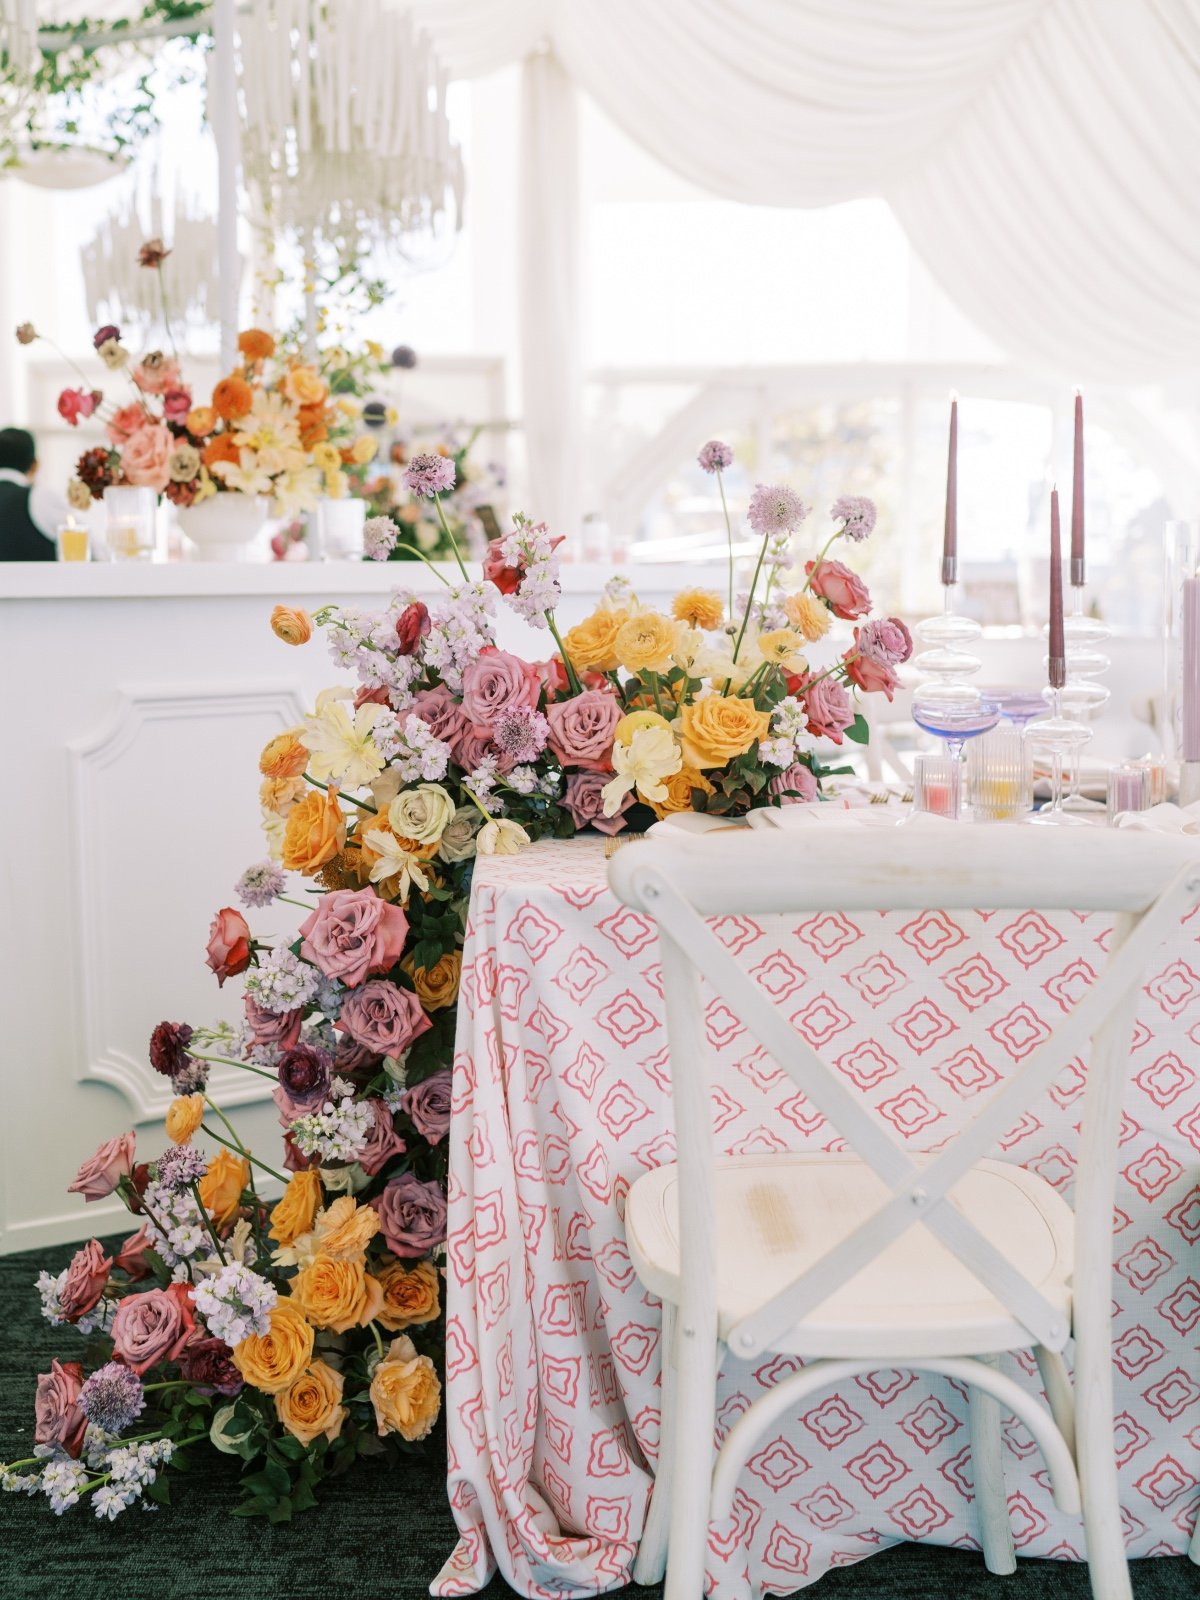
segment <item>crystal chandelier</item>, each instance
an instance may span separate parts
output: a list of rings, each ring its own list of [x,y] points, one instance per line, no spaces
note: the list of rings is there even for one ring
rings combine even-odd
[[[132,202],[108,215],[80,252],[89,317],[95,325],[108,321],[136,327],[145,335],[153,323],[164,315],[160,295],[165,292],[173,324],[208,326],[217,320],[217,295],[213,267],[217,252],[217,227],[213,218],[195,214],[189,205],[176,200],[168,220],[157,197],[152,201],[150,227],[146,227]],[[163,265],[161,290],[158,274],[138,265],[139,247],[150,237],[166,238],[172,249]]]
[[[0,156],[4,155],[6,147],[11,151],[32,102],[33,73],[38,59],[36,0],[0,0]]]

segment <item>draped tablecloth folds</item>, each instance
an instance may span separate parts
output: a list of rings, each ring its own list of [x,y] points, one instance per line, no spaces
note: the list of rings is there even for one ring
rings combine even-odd
[[[618,904],[607,888],[603,840],[545,841],[515,856],[478,860],[467,932],[456,1055],[449,1203],[447,1385],[450,1496],[461,1539],[431,1590],[449,1596],[482,1588],[496,1568],[524,1596],[600,1592],[628,1582],[652,1482],[659,1424],[660,1306],[635,1280],[621,1229],[624,1195],[642,1171],[673,1158],[668,1066],[656,937],[649,921]],[[968,1121],[981,1097],[1026,1057],[1098,973],[1109,933],[1106,919],[1078,914],[947,913],[845,915],[832,911],[802,918],[720,919],[716,933],[795,1024],[906,1142],[930,1152]],[[1131,1556],[1183,1554],[1196,1521],[1200,1462],[1200,1076],[1200,923],[1192,915],[1147,978],[1133,1041],[1114,1226],[1116,1435],[1127,1542]],[[710,1529],[708,1571],[714,1600],[785,1594],[900,1539],[978,1548],[964,1390],[947,1380],[895,1370],[874,1372],[802,1404],[761,1445],[741,1478],[731,1519]],[[837,1137],[719,999],[709,999],[704,1024],[714,1055],[714,1127],[721,1152],[838,1149]],[[1027,1556],[1082,1557],[1081,1524],[1055,1511],[1033,1441],[1011,1418],[1005,1427],[1008,1504],[1018,1550]],[[1072,1061],[1043,1101],[1030,1105],[1000,1151],[1071,1195],[1084,1067]],[[717,1401],[722,1435],[760,1390],[761,1379],[798,1363],[778,1356],[757,1369],[726,1358]],[[1023,1354],[1003,1364],[1036,1387],[1036,1367]]]

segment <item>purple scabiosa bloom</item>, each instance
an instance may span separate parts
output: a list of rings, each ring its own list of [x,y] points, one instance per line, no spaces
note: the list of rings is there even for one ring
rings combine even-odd
[[[400,531],[392,519],[386,516],[375,516],[366,520],[363,530],[365,554],[371,559],[377,561],[386,560],[396,543]]]
[[[718,440],[710,440],[701,448],[697,459],[700,466],[705,472],[710,474],[722,471],[730,466],[733,460],[733,450],[725,443]]]
[[[535,761],[545,747],[549,734],[549,723],[543,714],[523,707],[501,713],[492,725],[491,732],[493,744],[500,753],[502,769],[507,763],[524,764]]]
[[[172,1077],[187,1067],[191,1060],[186,1050],[194,1033],[190,1025],[162,1021],[153,1029],[149,1045],[149,1059],[154,1070],[167,1077]]]
[[[844,523],[843,533],[849,538],[861,542],[869,536],[875,525],[877,513],[875,503],[867,496],[844,496],[837,499],[830,510],[831,519]]]
[[[172,1193],[181,1193],[205,1175],[209,1162],[200,1150],[189,1144],[174,1146],[156,1162],[156,1180],[162,1189]]]
[[[268,906],[282,893],[286,883],[285,873],[275,862],[267,860],[249,867],[242,875],[235,886],[235,891],[243,904],[250,908],[258,909]]]
[[[753,530],[764,536],[775,535],[795,531],[811,511],[793,490],[786,485],[770,486],[758,484],[752,493],[748,511],[748,520]]]
[[[857,647],[860,654],[878,662],[891,666],[907,660],[912,653],[912,640],[907,626],[898,618],[891,617],[862,623],[856,631]]]
[[[435,453],[422,453],[414,456],[405,471],[404,479],[411,492],[417,496],[430,497],[453,488],[455,480],[455,469],[453,461]]]
[[[118,1361],[110,1361],[96,1370],[84,1383],[79,1394],[78,1404],[90,1422],[107,1434],[118,1435],[134,1421],[144,1408],[145,1401],[142,1381],[129,1367]]]

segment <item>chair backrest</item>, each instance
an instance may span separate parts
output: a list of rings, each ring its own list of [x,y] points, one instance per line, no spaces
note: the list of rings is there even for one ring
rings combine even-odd
[[[795,830],[749,830],[633,843],[613,857],[608,876],[618,899],[654,918],[659,930],[676,1123],[683,1274],[697,1283],[711,1277],[715,1205],[709,1076],[698,977],[703,976],[808,1098],[888,1186],[892,1198],[793,1281],[731,1330],[730,1349],[747,1358],[769,1347],[913,1224],[923,1222],[1044,1346],[1061,1351],[1070,1331],[1042,1294],[945,1199],[950,1188],[995,1145],[1072,1057],[1090,1054],[1076,1201],[1076,1273],[1108,1273],[1111,1260],[1111,1221],[1124,1071],[1141,981],[1150,956],[1200,898],[1200,854],[1192,840],[1147,832],[989,825],[870,829],[846,823]],[[919,1161],[890,1135],[839,1076],[810,1047],[705,924],[708,917],[801,912],[953,908],[1068,910],[1116,914],[1107,967],[1056,1029],[994,1093],[960,1134],[927,1161]]]

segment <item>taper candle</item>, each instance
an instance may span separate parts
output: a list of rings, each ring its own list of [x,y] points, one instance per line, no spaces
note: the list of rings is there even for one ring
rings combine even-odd
[[[1050,577],[1049,594],[1049,635],[1048,666],[1050,687],[1061,689],[1066,683],[1066,670],[1064,636],[1060,517],[1058,492],[1055,486],[1051,493]]]
[[[1085,546],[1084,446],[1083,441],[1083,411],[1081,390],[1076,389],[1074,404],[1073,476],[1072,493],[1071,544],[1071,566],[1070,581],[1073,587],[1082,587],[1086,581]]]
[[[948,586],[957,583],[957,465],[958,443],[958,396],[953,390],[951,396],[943,553],[941,582]]]
[[[1180,686],[1180,754],[1184,762],[1200,762],[1200,577],[1194,575],[1183,578],[1181,604],[1182,679]]]

